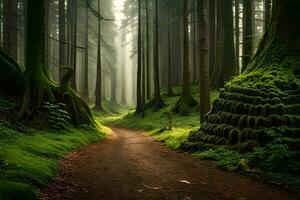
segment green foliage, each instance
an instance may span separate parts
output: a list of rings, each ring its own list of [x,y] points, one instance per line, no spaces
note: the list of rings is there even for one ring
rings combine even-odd
[[[52,104],[48,102],[44,102],[42,109],[44,113],[46,116],[49,128],[57,130],[67,130],[71,128],[71,119],[70,114],[65,110],[67,110],[67,106],[66,105],[61,103],[57,105],[56,104]]]
[[[167,106],[156,112],[150,109],[146,109],[146,116],[142,118],[133,115],[134,111],[129,112],[119,116],[108,116],[99,119],[106,123],[130,128],[147,130],[157,139],[163,142],[169,147],[173,149],[185,148],[184,150],[192,151],[194,155],[202,159],[215,160],[220,167],[236,171],[244,170],[250,168],[246,173],[254,173],[269,180],[283,183],[298,188],[300,187],[299,166],[299,152],[289,149],[293,144],[296,148],[298,144],[296,138],[299,137],[300,129],[287,126],[286,124],[295,124],[296,118],[291,115],[282,115],[281,110],[276,114],[271,114],[266,117],[261,116],[263,112],[271,112],[264,109],[263,101],[267,105],[268,109],[283,110],[288,106],[281,105],[286,99],[256,97],[255,94],[264,94],[257,90],[249,90],[253,95],[237,93],[234,86],[230,92],[224,90],[220,93],[220,98],[213,103],[214,107],[210,114],[206,115],[206,122],[201,127],[199,132],[199,113],[195,108],[190,110],[189,114],[184,116],[170,112],[172,108],[176,103],[179,97],[169,97],[162,95]],[[171,113],[172,126],[172,130],[168,130],[168,116],[164,113]],[[199,92],[198,87],[193,87],[193,93],[194,97],[199,98]],[[217,99],[219,95],[219,92],[213,91],[211,95],[212,100]],[[262,76],[253,72],[252,77],[255,80]],[[274,72],[270,72],[271,75],[263,78],[268,81]],[[180,88],[175,86],[174,91],[180,93]],[[248,79],[248,76],[241,75],[242,78]],[[271,143],[260,147],[260,144]],[[248,112],[254,113],[251,115],[247,115]],[[273,125],[283,124],[277,127]],[[223,110],[228,109],[229,113]]]
[[[194,153],[195,156],[200,158],[203,159],[209,160],[218,161],[218,166],[232,170],[236,168],[239,162],[242,158],[242,156],[237,152],[229,149],[225,147],[219,147],[215,149],[211,149],[207,151],[200,152]]]
[[[13,182],[7,181],[0,181],[0,199],[7,200],[38,200],[37,193],[33,188],[26,184]]]
[[[68,152],[79,148],[90,143],[98,141],[104,137],[104,129],[99,130],[92,128],[83,127],[79,129],[68,129],[68,131],[55,131],[57,132],[32,130],[29,132],[21,133],[11,128],[8,123],[0,123],[0,150],[0,182],[0,199],[15,199],[22,197],[22,199],[35,199],[36,195],[35,188],[44,186],[54,177],[57,166],[57,161],[61,158]]]

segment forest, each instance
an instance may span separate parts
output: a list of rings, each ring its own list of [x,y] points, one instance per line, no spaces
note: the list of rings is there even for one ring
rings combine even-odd
[[[299,199],[300,191],[300,0],[0,0],[0,200],[142,200],[171,200],[232,200]]]

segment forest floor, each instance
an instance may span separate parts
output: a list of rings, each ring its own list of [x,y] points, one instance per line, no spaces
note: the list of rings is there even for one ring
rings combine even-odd
[[[56,200],[65,199],[79,200],[118,199],[178,199],[182,200],[195,199],[238,199],[242,200],[249,199],[263,200],[268,199],[299,199],[298,194],[288,192],[276,187],[261,183],[238,174],[218,169],[214,162],[200,160],[185,153],[173,151],[146,134],[145,132],[113,127],[113,133],[105,140],[69,154],[59,164],[59,172],[55,181],[51,182],[46,189],[41,190],[41,195],[43,199]]]
[[[292,169],[295,171],[299,171],[300,163],[299,161],[291,159],[293,157],[288,157],[289,153],[285,148],[271,144],[265,147],[256,149],[255,151],[244,154],[242,154],[227,147],[221,146],[205,151],[193,152],[193,155],[203,160],[209,160],[216,161],[216,165],[220,168],[230,171],[235,171],[254,178],[260,181],[266,182],[282,186],[299,193],[300,189],[300,178],[299,173],[291,175],[286,168]],[[172,109],[178,100],[179,96],[169,97],[165,95],[166,92],[163,88],[162,93],[162,97],[166,105],[165,107],[155,112],[152,108],[147,108],[144,117],[134,115],[134,110],[125,112],[123,108],[117,106],[113,109],[118,110],[121,114],[94,113],[102,124],[145,131],[149,134],[165,144],[170,148],[174,150],[180,150],[181,145],[185,142],[190,132],[198,131],[200,126],[198,106],[193,107],[187,115],[182,115],[172,112]],[[192,87],[192,93],[194,98],[199,102],[199,87],[196,85]],[[249,162],[252,170],[240,170],[240,163],[243,161]],[[210,93],[211,103],[218,97],[219,93],[216,89]],[[175,94],[180,94],[181,90],[181,87],[173,87]],[[167,113],[171,118],[172,130],[168,129],[169,119],[168,121]],[[108,103],[105,107],[109,108]],[[291,162],[287,162],[288,158]]]

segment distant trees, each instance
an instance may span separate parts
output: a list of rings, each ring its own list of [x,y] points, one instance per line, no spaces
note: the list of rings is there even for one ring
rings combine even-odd
[[[52,0],[46,2],[45,23],[46,28],[45,43],[46,49],[44,57],[48,71],[47,77],[57,81],[62,79],[70,67],[74,72],[71,76],[71,85],[81,96],[92,97],[98,110],[102,110],[102,104],[107,100],[116,105],[121,102],[137,103],[140,98],[144,106],[158,109],[165,106],[160,92],[164,92],[169,96],[174,96],[178,89],[174,90],[176,86],[183,85],[179,100],[175,110],[187,110],[189,106],[198,103],[192,98],[191,88],[192,84],[200,82],[202,89],[203,83],[203,69],[209,72],[210,87],[215,88],[223,87],[225,82],[240,71],[240,56],[242,60],[244,69],[252,58],[263,30],[266,26],[263,21],[270,21],[272,2],[268,0],[245,1],[241,0],[204,1],[205,9],[199,10],[200,1],[176,0],[140,0],[141,11],[140,40],[138,36],[138,0],[126,0],[123,12],[125,17],[119,27],[122,31],[118,32],[117,26],[118,22],[114,20],[103,20],[105,18],[114,19],[113,6],[112,1],[106,0],[101,1],[98,8],[97,1],[87,0],[88,1]],[[22,24],[24,20],[24,1],[14,0],[0,0],[1,9],[0,38],[2,49],[15,59],[24,60],[24,28]],[[117,55],[118,49],[126,49],[126,61],[119,63],[118,59],[124,60],[124,55]],[[207,29],[201,24],[200,11],[206,15]],[[202,40],[205,29],[207,30],[206,43]],[[118,79],[125,73],[129,77]],[[208,63],[208,70],[202,67]],[[206,49],[208,54],[204,55],[203,49]],[[208,57],[206,62],[201,56]],[[126,90],[119,96],[120,90]],[[118,36],[125,33],[125,37]],[[98,20],[102,19],[102,25]]]
[[[194,98],[193,99],[191,91],[190,68],[189,62],[190,64],[189,55],[189,37],[188,28],[189,30],[188,17],[189,13],[188,12],[188,1],[184,0],[182,0],[183,12],[182,18],[183,22],[183,60],[182,87],[182,92],[180,98],[176,104],[174,108],[175,113],[176,112],[180,112],[182,114],[187,114],[188,112],[189,107],[194,106],[197,104],[197,103]]]

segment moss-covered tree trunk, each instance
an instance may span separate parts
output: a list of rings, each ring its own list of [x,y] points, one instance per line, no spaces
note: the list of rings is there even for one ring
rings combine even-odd
[[[26,44],[25,85],[25,91],[22,111],[25,115],[29,115],[33,113],[37,108],[41,107],[45,100],[51,103],[55,103],[55,99],[50,86],[52,83],[48,79],[45,73],[46,69],[46,63],[44,63],[45,41],[45,1],[28,1],[27,6],[27,14],[26,18],[27,22],[26,33]]]
[[[48,78],[49,77],[44,58],[45,52],[45,1],[43,0],[27,1],[26,32],[26,68],[24,73],[25,87],[24,92],[23,105],[20,114],[21,118],[27,121],[31,121],[39,113],[41,108],[45,102],[56,104],[62,103],[65,104],[67,111],[72,118],[72,120],[75,125],[86,124],[94,124],[93,116],[88,107],[69,86],[69,82],[72,72],[70,69],[62,79],[60,86],[58,85]],[[7,59],[11,66],[16,66],[17,64]]]
[[[183,22],[183,60],[182,87],[182,92],[180,98],[176,104],[174,108],[174,111],[183,114],[187,114],[188,112],[189,107],[195,106],[197,104],[196,100],[192,97],[191,89],[190,70],[190,64],[189,55],[190,57],[189,50],[189,32],[188,27],[189,29],[189,25],[188,18],[189,20],[188,1],[186,0],[182,0],[183,12],[182,18]]]
[[[300,10],[300,1],[296,0],[274,0],[272,18],[256,54],[244,73],[226,84],[225,88],[221,93],[218,99],[214,102],[212,110],[201,127],[200,131],[189,136],[186,147],[200,149],[212,148],[216,145],[230,145],[234,148],[242,152],[251,151],[254,147],[263,145],[275,141],[287,144],[292,151],[299,151],[300,111],[300,31],[299,23],[300,17],[299,8]]]

